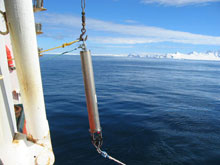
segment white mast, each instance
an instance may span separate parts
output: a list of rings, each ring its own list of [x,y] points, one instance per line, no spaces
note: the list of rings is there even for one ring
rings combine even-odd
[[[18,76],[23,104],[24,108],[25,116],[27,123],[27,129],[29,138],[33,138],[35,140],[42,140],[46,137],[49,137],[49,129],[48,122],[46,116],[41,77],[39,61],[35,28],[34,16],[33,11],[32,0],[4,0],[5,2],[6,13],[8,22],[11,39],[14,55],[17,72]]]

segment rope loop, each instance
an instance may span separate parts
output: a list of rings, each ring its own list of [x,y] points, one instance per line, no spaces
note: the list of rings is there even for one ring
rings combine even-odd
[[[75,43],[79,42],[78,38],[77,40],[67,43],[65,43],[60,46],[59,46],[45,50],[42,50],[39,52],[40,54],[46,52],[56,49],[61,48],[65,48],[63,47],[69,46]]]

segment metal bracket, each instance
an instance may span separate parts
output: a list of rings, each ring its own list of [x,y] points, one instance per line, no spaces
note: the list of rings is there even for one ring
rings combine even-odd
[[[1,13],[4,18],[6,27],[6,31],[4,32],[0,31],[0,34],[3,35],[7,35],[9,32],[7,21],[6,14],[6,12],[0,11],[0,15]]]

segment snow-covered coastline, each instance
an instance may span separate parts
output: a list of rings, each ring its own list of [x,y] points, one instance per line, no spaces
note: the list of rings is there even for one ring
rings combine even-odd
[[[178,52],[174,53],[162,54],[149,53],[135,54],[129,54],[128,57],[133,58],[164,58],[171,59],[188,60],[205,60],[216,61],[220,61],[220,51],[214,51],[216,52],[209,51],[205,53],[201,53],[197,52],[193,51],[195,52],[188,53],[186,54]]]
[[[109,56],[120,57],[137,58],[153,58],[157,59],[161,58],[168,59],[188,60],[203,60],[216,61],[220,61],[220,51],[208,51],[205,53],[194,52],[196,51],[189,53],[186,54],[178,52],[174,53],[160,54],[162,53],[150,53],[132,54],[96,54],[92,54],[92,56]],[[62,54],[65,55],[80,55],[77,53],[68,53],[66,54]],[[49,55],[60,55],[63,53],[52,53]],[[45,55],[47,54],[46,52]]]

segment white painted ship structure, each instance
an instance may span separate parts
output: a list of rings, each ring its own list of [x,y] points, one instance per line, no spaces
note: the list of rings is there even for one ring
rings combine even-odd
[[[40,70],[38,49],[34,17],[34,11],[43,10],[43,8],[33,8],[32,0],[0,0],[0,81],[0,164],[9,165],[50,165],[54,163],[54,156],[51,143],[49,126],[46,114],[43,92],[41,74]],[[19,130],[18,125],[17,115],[22,113],[24,111],[25,120],[23,124],[25,128],[23,132]],[[7,46],[12,56],[12,60],[8,58],[8,49],[6,53],[6,48]],[[38,3],[42,4],[42,0],[33,1]],[[11,61],[13,66],[8,66]]]

